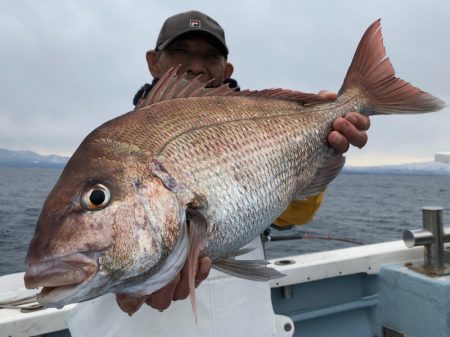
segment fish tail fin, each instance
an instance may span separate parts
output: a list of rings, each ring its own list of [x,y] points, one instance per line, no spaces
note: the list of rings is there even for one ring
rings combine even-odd
[[[403,80],[396,77],[392,64],[386,56],[381,33],[380,19],[377,19],[365,32],[359,44],[342,86],[338,94],[339,96],[345,92],[356,90],[363,99],[358,111],[365,115],[419,113],[437,111],[445,107],[445,103],[439,99],[415,87]]]

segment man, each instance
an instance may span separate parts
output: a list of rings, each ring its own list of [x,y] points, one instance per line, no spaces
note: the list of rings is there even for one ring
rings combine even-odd
[[[217,22],[205,14],[195,11],[191,11],[172,16],[165,21],[158,37],[155,49],[147,52],[146,57],[150,73],[154,78],[153,83],[144,85],[135,96],[134,103],[135,105],[141,97],[145,97],[157,81],[166,71],[175,66],[181,64],[179,74],[186,73],[188,78],[194,78],[200,75],[200,80],[206,82],[212,80],[209,86],[215,87],[227,82],[232,87],[237,87],[237,82],[231,78],[233,71],[233,65],[227,61],[228,51],[223,30]],[[333,129],[328,136],[328,141],[331,147],[338,153],[345,153],[351,144],[360,148],[366,144],[367,136],[365,132],[370,126],[369,118],[355,112],[350,112],[343,118],[337,118],[333,124]],[[170,283],[147,298],[146,303],[155,308],[161,310],[168,308],[172,300],[185,299],[189,294],[187,268],[183,268],[179,275]],[[275,222],[277,226],[282,226],[307,223],[320,205],[322,194],[302,201],[294,201],[287,209]],[[199,260],[199,265],[196,280],[198,286],[208,275],[211,265],[211,261],[208,257],[204,257]],[[121,295],[116,298],[120,306],[124,308],[128,306],[127,301],[133,300],[127,296]],[[318,94],[328,98],[334,99],[337,95],[323,91]]]

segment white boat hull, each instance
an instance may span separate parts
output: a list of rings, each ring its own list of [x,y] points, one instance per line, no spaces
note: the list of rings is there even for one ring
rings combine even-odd
[[[218,273],[209,278],[197,289],[200,303],[214,302],[213,308],[199,306],[199,324],[195,325],[189,301],[177,301],[166,311],[161,313],[148,307],[141,309],[132,319],[120,312],[111,295],[94,300],[94,304],[69,305],[60,310],[48,309],[26,313],[16,309],[0,309],[0,336],[26,337],[46,334],[71,328],[74,336],[88,336],[88,332],[99,330],[110,314],[115,316],[114,325],[103,325],[102,336],[111,332],[111,337],[123,326],[130,336],[139,336],[139,331],[145,331],[145,336],[210,336],[214,330],[215,336],[289,336],[296,335],[319,336],[372,336],[386,328],[396,328],[383,326],[376,308],[383,302],[378,291],[380,281],[379,276],[385,268],[393,264],[403,266],[404,262],[419,261],[424,253],[422,248],[407,249],[403,241],[390,242],[288,257],[271,261],[280,272],[287,274],[284,278],[272,281],[269,285],[234,278]],[[0,301],[9,298],[28,295],[23,286],[23,273],[0,277]],[[138,327],[131,333],[128,326]],[[65,336],[70,336],[66,330]]]

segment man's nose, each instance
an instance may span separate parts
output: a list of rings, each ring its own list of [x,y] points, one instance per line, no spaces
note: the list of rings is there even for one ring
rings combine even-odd
[[[186,73],[197,76],[199,75],[206,74],[206,68],[202,58],[196,55],[192,57],[191,56],[185,67],[185,69]]]

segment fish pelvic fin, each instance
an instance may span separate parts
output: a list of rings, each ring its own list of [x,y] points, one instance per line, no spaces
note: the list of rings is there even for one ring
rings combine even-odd
[[[212,268],[236,277],[256,281],[265,282],[286,276],[275,269],[268,266],[269,262],[265,260],[237,260],[233,257],[248,253],[249,249],[243,249],[236,252],[229,257],[214,261]]]
[[[401,79],[396,77],[393,67],[390,61],[386,56],[385,49],[382,39],[380,20],[379,18],[366,30],[359,44],[347,73],[343,84],[338,94],[341,95],[345,92],[355,89],[361,93],[365,102],[359,109],[360,113],[368,116],[380,114],[389,114],[420,113],[436,111],[440,110],[445,107],[445,103],[441,100],[429,94]]]
[[[198,268],[198,259],[201,251],[204,249],[207,238],[207,222],[204,216],[199,210],[192,208],[187,208],[186,213],[186,217],[189,228],[189,247],[187,259],[188,277],[190,299],[195,322],[197,325],[197,308],[195,290],[195,278]]]

